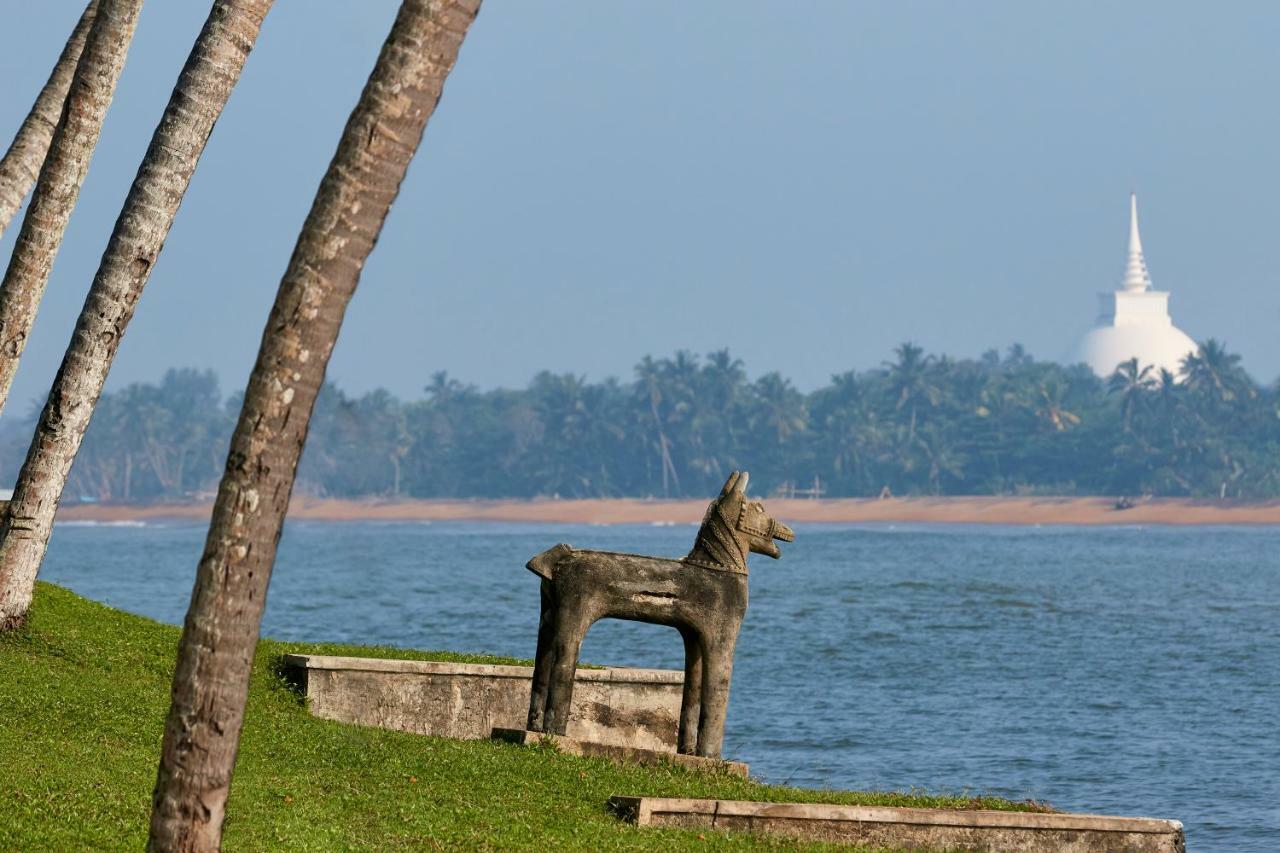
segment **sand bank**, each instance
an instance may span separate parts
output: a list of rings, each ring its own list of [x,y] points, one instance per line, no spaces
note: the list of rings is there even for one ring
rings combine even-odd
[[[1280,524],[1280,501],[1254,503],[1170,498],[1141,501],[1131,509],[1117,510],[1112,498],[947,497],[939,498],[795,500],[767,499],[769,512],[783,521],[801,523],[907,523],[1129,525],[1172,524]],[[609,499],[595,500],[343,500],[296,497],[290,507],[290,518],[302,520],[347,521],[481,521],[597,524],[695,523],[701,519],[707,500],[676,500]],[[59,519],[108,522],[169,519],[207,520],[211,510],[210,501],[145,505],[108,503],[67,505],[59,512]]]

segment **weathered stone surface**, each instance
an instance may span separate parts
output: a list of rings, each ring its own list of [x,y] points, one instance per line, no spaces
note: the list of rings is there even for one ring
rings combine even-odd
[[[710,503],[690,554],[680,560],[572,548],[563,542],[532,558],[526,567],[541,578],[541,604],[534,677],[526,728],[551,734],[571,735],[574,678],[581,642],[592,624],[604,617],[675,626],[685,643],[685,686],[680,718],[678,752],[720,758],[737,635],[748,604],[747,557],[752,552],[779,558],[782,554],[773,540],[794,541],[794,531],[767,515],[761,502],[747,498],[748,473],[734,471],[717,497]]]
[[[816,841],[841,842],[904,849],[978,850],[1004,853],[1185,853],[1185,839],[1180,821],[1076,814],[1051,814],[973,810],[918,809],[815,804],[614,796],[609,805],[620,818],[641,826],[666,826],[722,829],[771,834]]]
[[[522,745],[534,745],[549,741],[561,752],[574,755],[607,758],[615,761],[645,765],[672,764],[695,770],[730,773],[744,778],[748,776],[748,765],[744,763],[628,746],[623,746],[580,740],[568,737],[521,729],[495,728],[492,733],[494,739]]]
[[[465,664],[310,655],[286,655],[285,664],[304,678],[309,711],[316,716],[337,721],[461,739],[488,739],[494,728],[524,729],[533,673],[532,667]],[[683,678],[680,671],[626,668],[577,669],[570,736],[580,740],[669,752],[675,751]]]

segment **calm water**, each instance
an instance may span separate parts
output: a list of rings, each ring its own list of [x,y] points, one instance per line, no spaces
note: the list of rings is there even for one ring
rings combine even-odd
[[[751,763],[753,773],[769,781],[821,787],[971,791],[1047,800],[1063,809],[1182,819],[1194,850],[1273,851],[1280,845],[1280,528],[1026,528],[802,526],[780,562],[753,556],[751,603],[739,642],[725,754]],[[676,555],[688,551],[692,526],[645,527],[297,523],[285,530],[263,632],[277,638],[383,644],[532,656],[535,643],[537,579],[521,567],[530,556],[561,540],[582,547]],[[41,578],[121,608],[180,624],[205,531],[197,526],[104,527],[59,525]],[[679,636],[669,628],[605,621],[592,628],[582,658],[600,664],[681,667]]]

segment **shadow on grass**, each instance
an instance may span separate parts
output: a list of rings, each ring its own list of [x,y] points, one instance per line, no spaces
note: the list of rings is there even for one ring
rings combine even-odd
[[[287,653],[275,653],[270,656],[270,668],[275,686],[283,692],[287,692],[298,705],[305,708],[306,704],[306,687],[307,673],[304,667],[288,664],[285,659]]]

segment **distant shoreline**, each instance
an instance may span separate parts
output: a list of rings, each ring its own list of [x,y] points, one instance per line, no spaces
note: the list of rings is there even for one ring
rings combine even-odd
[[[1252,502],[1167,498],[1139,501],[1131,508],[1119,511],[1112,497],[1033,497],[983,496],[880,499],[764,499],[769,512],[783,521],[802,523],[928,523],[1032,525],[1280,525],[1280,501]],[[587,500],[348,500],[296,497],[290,507],[290,519],[320,521],[475,521],[577,524],[633,524],[696,523],[701,519],[708,500],[591,499]],[[59,520],[110,522],[187,519],[208,520],[213,503],[209,500],[183,503],[141,504],[104,503],[64,505],[58,515]]]

